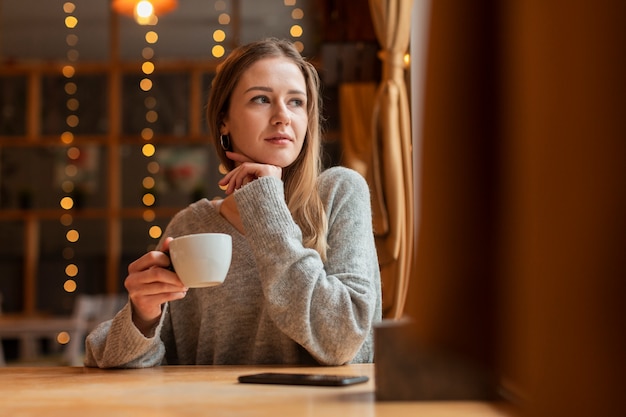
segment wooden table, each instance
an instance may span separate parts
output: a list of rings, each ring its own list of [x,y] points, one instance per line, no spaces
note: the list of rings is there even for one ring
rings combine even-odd
[[[238,366],[169,366],[144,369],[122,370],[106,370],[77,367],[43,367],[39,368],[11,367],[0,369],[0,416],[38,416],[140,417],[211,416],[266,416],[289,417],[312,416],[371,417],[376,416],[501,417],[514,415],[508,407],[502,404],[474,402],[375,402],[374,365],[367,364],[327,368],[244,367]],[[317,387],[241,384],[237,382],[238,375],[271,371],[368,375],[371,379],[367,383],[345,387]]]

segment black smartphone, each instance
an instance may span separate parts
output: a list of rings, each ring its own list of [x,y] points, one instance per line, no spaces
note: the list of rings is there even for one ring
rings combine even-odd
[[[237,377],[240,383],[274,384],[289,385],[335,386],[347,386],[366,382],[370,379],[366,376],[350,376],[322,374],[276,373],[261,373],[257,374],[244,375]]]

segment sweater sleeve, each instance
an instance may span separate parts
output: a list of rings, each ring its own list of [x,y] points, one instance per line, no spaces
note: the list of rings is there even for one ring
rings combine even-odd
[[[88,335],[85,345],[85,366],[89,367],[112,368],[142,368],[160,365],[165,355],[165,348],[159,336],[163,325],[166,310],[164,310],[159,323],[152,337],[146,337],[133,325],[130,302],[112,319],[102,323]]]
[[[316,251],[303,246],[301,230],[292,218],[285,201],[282,181],[271,177],[263,177],[243,187],[234,194],[247,236],[252,247],[259,272],[267,309],[276,325],[286,335],[306,349],[322,365],[340,365],[351,361],[359,351],[372,329],[373,322],[379,320],[381,313],[380,276],[373,234],[369,192],[366,181],[356,172],[343,168],[337,168],[320,178],[320,188],[325,205],[329,226],[327,238],[329,246],[326,263]]]

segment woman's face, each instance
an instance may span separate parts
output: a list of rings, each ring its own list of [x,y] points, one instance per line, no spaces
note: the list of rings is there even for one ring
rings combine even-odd
[[[255,162],[274,165],[284,168],[294,162],[302,149],[308,123],[306,85],[305,80],[298,66],[285,57],[260,59],[243,73],[230,98],[230,106],[219,133],[230,135],[233,151],[244,155]]]

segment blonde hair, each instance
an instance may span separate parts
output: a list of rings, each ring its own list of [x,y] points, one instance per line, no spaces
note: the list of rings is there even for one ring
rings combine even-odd
[[[223,165],[230,170],[234,168],[234,162],[226,157],[225,152],[220,143],[220,127],[229,108],[231,95],[243,73],[256,62],[265,58],[280,57],[288,58],[301,70],[306,84],[308,124],[302,150],[296,160],[282,171],[287,205],[295,221],[300,227],[303,233],[303,243],[305,247],[315,249],[325,261],[327,246],[326,236],[328,227],[326,215],[317,187],[317,181],[322,168],[321,155],[321,116],[322,104],[319,92],[321,84],[318,73],[312,64],[304,59],[290,41],[271,38],[238,47],[221,63],[213,80],[209,97],[206,114],[209,132],[217,153]]]

